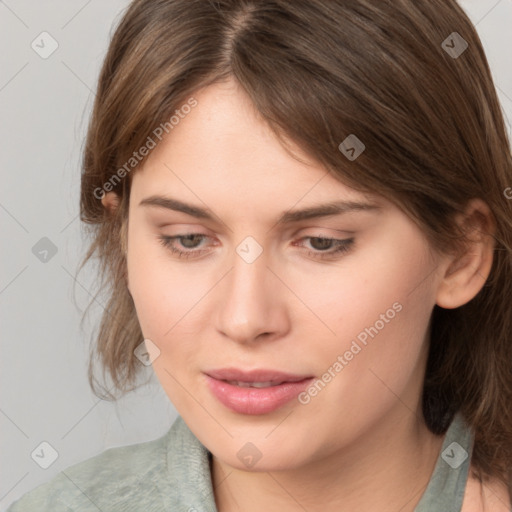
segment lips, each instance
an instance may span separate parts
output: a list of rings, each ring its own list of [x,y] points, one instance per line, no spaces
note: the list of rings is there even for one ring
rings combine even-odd
[[[204,372],[211,377],[228,382],[255,383],[270,383],[270,385],[275,385],[287,382],[298,382],[311,377],[311,375],[300,375],[281,372],[280,371],[261,369],[246,371],[234,368],[225,368],[227,369],[211,370]]]
[[[271,370],[256,370],[244,371],[232,368],[224,369],[205,372],[208,387],[215,397],[226,407],[237,413],[252,415],[269,413],[289,402],[308,386],[313,381],[314,377],[306,375],[300,375]]]

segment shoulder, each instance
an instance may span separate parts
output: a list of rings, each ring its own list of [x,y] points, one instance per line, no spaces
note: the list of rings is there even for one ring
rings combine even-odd
[[[50,480],[25,494],[11,505],[7,512],[27,512],[37,510],[41,512],[49,511],[56,512],[110,510],[136,510],[137,504],[146,504],[158,498],[160,492],[156,488],[158,477],[164,478],[166,464],[168,431],[164,436],[151,441],[108,449],[98,455],[67,468],[56,475]],[[130,506],[126,507],[128,501]]]
[[[512,509],[509,495],[506,487],[502,482],[497,479],[492,479],[489,481],[482,483],[470,472],[467,482],[461,512],[510,512]]]

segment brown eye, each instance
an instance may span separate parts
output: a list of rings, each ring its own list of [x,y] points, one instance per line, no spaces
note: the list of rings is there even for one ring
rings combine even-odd
[[[317,250],[322,251],[330,249],[333,245],[334,239],[317,237],[310,237],[310,243],[313,248]]]

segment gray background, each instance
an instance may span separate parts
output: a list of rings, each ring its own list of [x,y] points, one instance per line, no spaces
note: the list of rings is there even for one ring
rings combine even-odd
[[[1,168],[0,217],[3,249],[0,282],[1,332],[1,377],[0,417],[1,437],[0,509],[5,510],[10,503],[68,466],[93,456],[111,447],[151,440],[166,432],[177,413],[153,375],[149,384],[114,403],[99,400],[91,392],[87,383],[86,368],[90,340],[102,312],[101,298],[93,307],[88,321],[80,328],[81,312],[91,300],[94,287],[94,265],[90,265],[77,276],[77,265],[86,248],[78,217],[80,156],[99,69],[113,26],[128,3],[124,0],[45,0],[0,0],[0,29],[2,48],[0,59],[0,112]],[[462,0],[461,4],[467,11],[481,36],[496,82],[498,94],[508,119],[512,119],[512,0]],[[39,34],[46,31],[58,44],[57,50],[44,60],[31,46],[35,39],[40,54],[51,49],[51,40]],[[46,440],[58,453],[56,460],[45,470],[39,464],[49,463],[50,448],[38,448]],[[40,252],[48,248],[41,239],[47,237],[56,248],[56,254]],[[35,451],[45,457],[30,456]]]

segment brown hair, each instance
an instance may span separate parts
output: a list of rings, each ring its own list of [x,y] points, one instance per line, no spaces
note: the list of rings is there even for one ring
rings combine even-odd
[[[115,390],[128,391],[142,368],[133,351],[143,338],[126,282],[125,242],[131,172],[115,188],[121,203],[111,216],[98,199],[98,192],[147,140],[154,130],[199,89],[231,77],[237,80],[277,136],[291,139],[348,186],[378,193],[396,203],[417,222],[436,249],[446,252],[465,239],[453,218],[476,196],[487,202],[496,220],[494,263],[489,278],[477,296],[464,306],[451,310],[434,307],[422,409],[428,426],[435,434],[444,433],[457,410],[475,430],[473,462],[481,478],[498,477],[512,494],[512,256],[512,203],[503,193],[512,183],[512,158],[502,113],[482,44],[472,24],[455,0],[209,0],[136,0],[129,6],[113,36],[102,69],[84,153],[81,189],[81,219],[89,225],[93,240],[82,266],[95,254],[99,258],[101,286],[110,293],[94,347],[102,368],[112,377]],[[337,147],[351,133],[364,142],[366,150],[352,162]],[[459,35],[469,46],[461,55],[450,54],[447,49]],[[93,368],[93,353],[89,363],[89,383],[98,397]],[[113,397],[109,390],[102,397]]]

